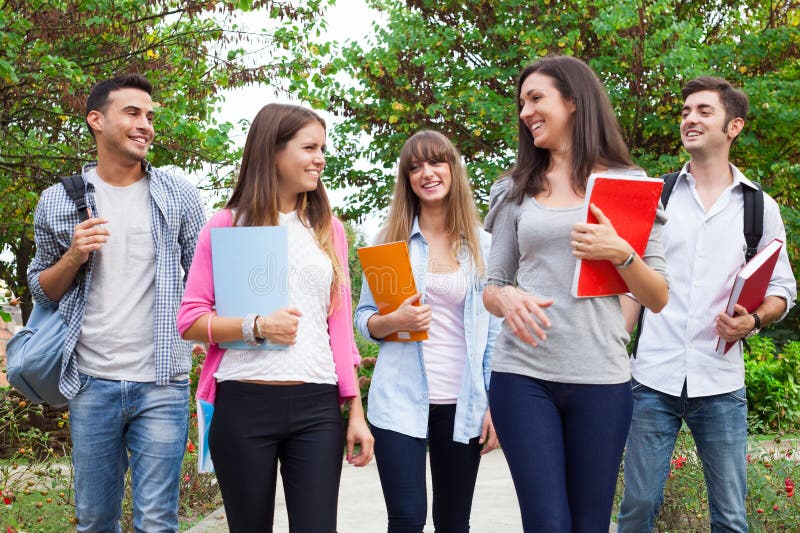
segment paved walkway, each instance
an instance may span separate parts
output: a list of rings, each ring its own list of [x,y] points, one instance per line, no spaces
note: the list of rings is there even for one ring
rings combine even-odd
[[[477,481],[471,517],[471,531],[475,533],[513,533],[522,531],[519,511],[511,477],[502,450],[495,450],[482,458]],[[339,498],[338,533],[381,533],[386,531],[386,513],[376,465],[374,460],[365,468],[356,468],[344,463]],[[223,509],[220,508],[200,523],[190,529],[188,533],[221,533],[228,532]],[[282,489],[276,490],[276,502],[274,528],[275,533],[288,533],[288,523]],[[429,513],[425,533],[434,533],[430,515],[431,486],[428,477]],[[615,533],[616,527],[613,523],[610,531]]]

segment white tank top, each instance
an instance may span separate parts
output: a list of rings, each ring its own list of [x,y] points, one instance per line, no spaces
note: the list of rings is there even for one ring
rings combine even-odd
[[[428,272],[425,302],[432,306],[432,318],[427,340],[423,341],[423,356],[429,391],[429,402],[433,404],[451,404],[456,402],[460,390],[467,357],[467,351],[464,328],[464,307],[467,289],[467,281],[465,273],[461,269],[448,273],[438,273]]]

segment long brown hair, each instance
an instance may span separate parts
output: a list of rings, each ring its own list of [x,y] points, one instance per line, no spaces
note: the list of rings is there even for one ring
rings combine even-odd
[[[446,226],[451,239],[451,254],[455,260],[462,245],[466,246],[475,265],[482,271],[484,265],[478,231],[480,220],[473,198],[473,194],[460,153],[450,140],[438,131],[424,130],[415,134],[406,141],[401,151],[396,181],[387,221],[380,234],[380,242],[408,241],[414,218],[420,212],[420,201],[410,186],[410,169],[413,162],[425,161],[448,164],[451,172],[451,187],[445,200],[446,210]]]
[[[597,165],[624,168],[635,167],[621,133],[619,125],[606,92],[596,75],[586,63],[574,57],[556,55],[543,58],[525,68],[520,74],[517,85],[517,116],[522,112],[521,89],[524,81],[536,71],[553,79],[554,85],[564,99],[572,102],[575,107],[572,124],[571,139],[571,177],[573,189],[580,194],[584,192],[588,176]],[[550,151],[535,146],[532,133],[520,117],[518,121],[519,139],[516,165],[508,172],[514,183],[510,198],[521,202],[525,195],[534,195],[550,189],[546,176],[550,163]]]
[[[226,207],[234,211],[233,226],[273,226],[278,224],[278,186],[277,157],[299,130],[315,121],[326,127],[324,120],[315,112],[299,106],[283,104],[268,104],[259,111],[252,123],[247,136],[237,182],[232,195]],[[332,289],[340,288],[343,280],[342,267],[336,255],[331,238],[332,211],[323,183],[320,179],[315,190],[304,193],[298,199],[298,218],[312,230],[320,247],[330,259],[334,272]],[[339,294],[339,290],[333,290],[333,294]]]

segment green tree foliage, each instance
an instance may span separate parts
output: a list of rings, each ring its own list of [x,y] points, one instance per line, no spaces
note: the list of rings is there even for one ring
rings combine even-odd
[[[0,279],[6,279],[16,294],[23,293],[28,311],[25,274],[33,255],[32,214],[41,191],[62,176],[77,173],[82,163],[92,159],[93,143],[84,122],[84,102],[93,83],[123,72],[140,72],[153,81],[158,108],[156,123],[157,138],[149,158],[157,166],[173,165],[189,172],[203,170],[212,174],[212,186],[225,181],[239,157],[228,137],[235,126],[212,118],[222,101],[221,91],[251,83],[279,80],[304,64],[306,35],[319,35],[324,0],[308,0],[302,7],[271,0],[236,1],[206,0],[11,0],[0,3],[0,182],[0,248],[14,259],[0,262]],[[238,10],[252,11],[249,20],[260,20],[269,30],[252,32],[236,24]],[[246,50],[260,50],[255,56]]]
[[[678,167],[686,158],[679,141],[680,88],[687,79],[712,72],[742,86],[751,96],[751,116],[731,158],[751,177],[759,181],[786,207],[791,255],[797,261],[800,193],[795,177],[800,173],[800,33],[797,1],[720,0],[711,2],[686,2],[679,0],[563,0],[373,0],[369,3],[386,17],[364,44],[326,45],[332,52],[316,61],[315,69],[295,78],[293,87],[306,99],[344,117],[329,135],[338,155],[329,159],[328,175],[333,187],[356,186],[344,214],[356,219],[388,203],[400,146],[409,135],[422,128],[436,128],[452,138],[466,159],[480,205],[485,206],[490,183],[513,163],[516,140],[515,79],[523,66],[546,54],[571,54],[588,61],[606,85],[616,109],[625,138],[637,162],[654,176]]]

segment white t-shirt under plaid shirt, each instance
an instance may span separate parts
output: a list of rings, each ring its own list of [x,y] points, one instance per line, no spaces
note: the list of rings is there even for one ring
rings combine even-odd
[[[153,330],[156,384],[165,385],[175,377],[187,374],[191,368],[191,343],[183,340],[177,330],[175,319],[183,292],[185,276],[191,264],[199,232],[205,222],[204,209],[197,189],[186,180],[151,165],[145,160],[142,165],[149,188],[152,233],[154,240],[156,279],[152,326]],[[34,227],[36,254],[28,270],[28,281],[32,296],[38,305],[58,306],[67,327],[60,390],[69,399],[77,393],[80,386],[76,361],[75,348],[83,323],[86,299],[93,272],[92,258],[80,269],[73,283],[59,301],[53,301],[44,293],[39,282],[40,273],[55,264],[69,248],[74,230],[80,220],[73,202],[60,182],[42,193],[34,215]],[[97,213],[93,184],[87,184],[87,202],[92,213]],[[83,167],[84,182],[86,173],[97,164],[89,163]]]

